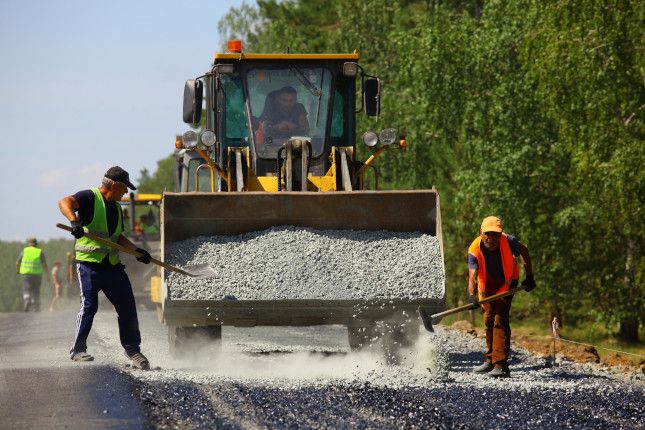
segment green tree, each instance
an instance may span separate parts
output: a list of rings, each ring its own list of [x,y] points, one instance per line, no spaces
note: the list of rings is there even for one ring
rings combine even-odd
[[[643,323],[645,217],[643,213],[645,146],[643,142],[643,116],[645,112],[643,23],[645,19],[645,5],[634,0],[586,1],[435,1],[373,0],[361,3],[340,0],[323,2],[263,0],[256,7],[242,6],[220,26],[229,32],[249,37],[248,49],[263,52],[285,51],[287,40],[293,52],[361,52],[363,68],[382,79],[382,114],[377,121],[358,116],[358,135],[367,129],[394,126],[407,129],[410,146],[407,151],[391,151],[378,161],[384,188],[424,188],[436,185],[441,195],[448,295],[453,303],[465,295],[465,248],[477,233],[480,220],[486,215],[497,214],[503,218],[507,229],[529,245],[534,261],[539,288],[524,300],[545,318],[554,313],[572,322],[598,320],[613,328],[618,323],[620,337],[637,341],[639,325]],[[368,151],[359,145],[359,155],[364,158]],[[241,24],[248,15],[251,24]]]
[[[138,187],[137,191],[141,193],[161,193],[165,190],[170,191],[174,191],[175,187],[174,183],[175,155],[172,154],[167,157],[157,161],[157,168],[153,174],[152,174],[145,168],[140,171],[140,176],[138,180]]]

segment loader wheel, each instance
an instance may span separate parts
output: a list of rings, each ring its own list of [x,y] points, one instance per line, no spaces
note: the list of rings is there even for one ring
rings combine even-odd
[[[220,350],[222,333],[221,326],[208,326],[190,327],[168,326],[168,337],[169,351],[172,357],[177,358],[192,358],[202,354],[214,353]]]
[[[375,334],[373,326],[358,327],[354,327],[348,326],[348,338],[349,344],[351,351],[359,351],[369,346],[374,343],[375,339]]]
[[[418,324],[402,324],[392,323],[386,325],[387,329],[383,338],[383,349],[385,361],[389,365],[400,365],[402,360],[401,351],[403,349],[408,349],[413,347],[418,336],[419,330]]]

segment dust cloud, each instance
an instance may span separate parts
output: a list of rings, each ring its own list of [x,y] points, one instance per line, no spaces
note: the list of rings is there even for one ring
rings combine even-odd
[[[425,382],[443,380],[447,378],[446,361],[439,345],[432,342],[429,334],[421,332],[412,347],[399,352],[400,364],[388,364],[385,358],[382,345],[379,341],[357,352],[349,351],[349,346],[323,347],[298,344],[282,345],[264,342],[258,339],[251,343],[242,343],[229,338],[219,345],[204,338],[195,338],[187,345],[182,358],[171,358],[167,351],[167,344],[156,345],[159,350],[155,351],[156,363],[161,369],[188,372],[198,376],[218,377],[230,379],[271,383],[284,381],[313,383],[317,381],[340,380],[365,381],[390,385],[404,384],[409,386],[412,380],[417,380],[421,385]],[[164,355],[162,349],[166,350]]]

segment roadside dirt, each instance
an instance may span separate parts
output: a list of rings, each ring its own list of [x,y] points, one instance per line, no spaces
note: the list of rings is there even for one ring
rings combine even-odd
[[[609,367],[618,372],[636,372],[640,367],[640,371],[645,374],[645,360],[641,361],[637,364],[628,358],[615,353],[604,355],[601,357],[595,347],[565,343],[566,342],[557,342],[556,346],[557,350],[557,357],[576,362],[583,363],[595,363]],[[553,338],[548,336],[541,336],[531,332],[522,333],[514,330],[512,336],[512,343],[529,351],[538,356],[546,358],[553,356]],[[481,338],[485,338],[485,330],[481,327],[474,327],[468,320],[460,320],[453,323],[450,327],[456,330]]]

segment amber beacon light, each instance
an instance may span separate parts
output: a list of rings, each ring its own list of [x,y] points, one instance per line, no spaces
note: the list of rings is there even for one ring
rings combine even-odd
[[[240,40],[229,40],[227,43],[227,51],[233,53],[241,53],[242,51],[242,41]]]

